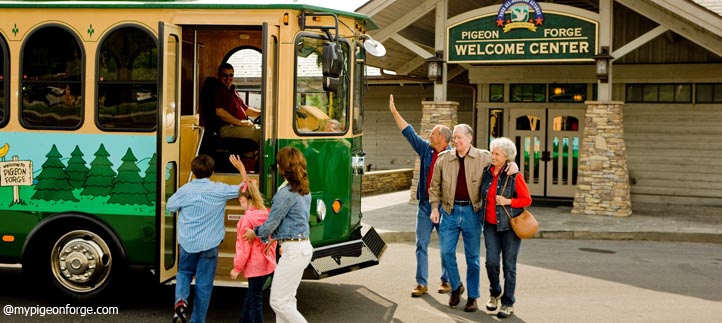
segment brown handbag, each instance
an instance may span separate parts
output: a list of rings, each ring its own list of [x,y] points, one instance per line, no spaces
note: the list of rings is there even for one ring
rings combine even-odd
[[[525,207],[523,212],[517,216],[512,218],[509,213],[503,205],[502,208],[505,212],[510,222],[512,228],[516,235],[521,239],[525,239],[533,237],[538,230],[538,223],[532,214]],[[507,175],[504,185],[502,189],[502,194],[510,177]]]

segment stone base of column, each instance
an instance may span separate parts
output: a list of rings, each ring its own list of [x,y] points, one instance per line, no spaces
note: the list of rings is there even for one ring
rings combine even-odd
[[[453,126],[457,124],[458,120],[457,114],[459,103],[450,101],[422,101],[422,113],[421,126],[417,133],[423,138],[427,139],[436,124],[441,124],[453,129]],[[416,201],[416,193],[419,176],[420,161],[417,155],[414,165],[414,172],[412,182],[410,189],[410,201]]]
[[[579,165],[577,183],[572,213],[577,214],[603,215],[610,216],[627,216],[632,215],[628,167],[626,157],[626,149],[624,140],[622,106],[624,102],[592,102],[588,101],[586,113],[583,137],[579,151]]]

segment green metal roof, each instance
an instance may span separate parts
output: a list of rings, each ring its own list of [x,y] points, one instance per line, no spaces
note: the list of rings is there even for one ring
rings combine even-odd
[[[143,1],[139,0],[112,1],[60,1],[16,0],[14,1],[0,1],[0,8],[94,8],[105,9],[120,8],[143,9],[259,9],[282,9],[297,10],[311,12],[327,12],[336,14],[338,16],[348,17],[363,21],[367,23],[366,30],[378,29],[378,27],[368,16],[358,13],[326,8],[312,5],[291,3],[287,4],[249,4],[245,1],[237,0],[166,0]]]

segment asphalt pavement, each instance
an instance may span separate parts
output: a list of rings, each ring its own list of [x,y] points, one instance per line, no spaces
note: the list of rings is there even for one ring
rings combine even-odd
[[[533,204],[529,209],[539,222],[539,230],[534,238],[540,239],[619,240],[637,240],[695,242],[722,243],[722,207],[686,206],[636,203],[632,205],[632,216],[622,217],[571,214],[572,203],[544,202]],[[410,191],[406,190],[386,194],[364,197],[362,201],[363,223],[374,227],[387,243],[415,241],[416,202],[410,200]]]

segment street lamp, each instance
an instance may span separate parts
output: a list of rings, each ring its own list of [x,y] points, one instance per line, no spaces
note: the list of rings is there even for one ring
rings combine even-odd
[[[596,75],[598,80],[602,83],[607,83],[609,78],[609,63],[614,57],[609,54],[609,46],[602,46],[598,55],[593,56],[596,63]]]
[[[436,55],[426,59],[426,61],[428,64],[428,79],[437,82],[442,78],[443,74],[443,67],[444,59],[440,57],[444,54],[440,52],[436,52]]]

